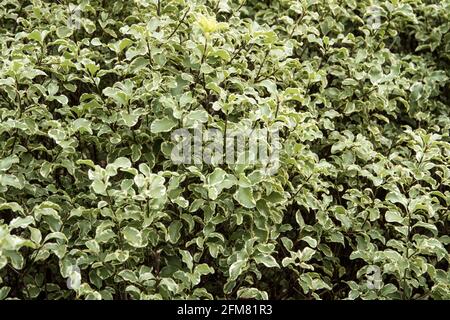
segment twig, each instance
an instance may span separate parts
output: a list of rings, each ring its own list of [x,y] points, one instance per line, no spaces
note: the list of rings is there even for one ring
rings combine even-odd
[[[233,15],[236,13],[246,4],[247,0],[243,0],[239,7],[233,12]]]
[[[295,22],[293,27],[290,33],[289,34],[289,38],[292,38],[292,36],[295,30],[298,25],[303,19],[305,14],[304,13],[303,11],[302,14],[299,16]]]
[[[259,78],[260,74],[262,70],[263,65],[264,65],[269,54],[270,50],[267,50],[264,57],[262,62],[261,63],[259,67],[259,69],[255,77],[255,82],[257,82]]]
[[[160,16],[161,16],[161,2],[162,1],[158,0],[157,5],[157,15]]]
[[[176,32],[184,21],[190,11],[190,9],[188,9],[183,16],[179,22],[176,27],[169,36],[168,35],[167,41],[171,39],[171,38]]]
[[[204,49],[201,60],[201,64],[203,64],[206,57],[206,53],[208,48],[208,41],[206,37],[205,40]]]

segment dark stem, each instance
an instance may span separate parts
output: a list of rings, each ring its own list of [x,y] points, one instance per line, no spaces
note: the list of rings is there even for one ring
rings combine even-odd
[[[179,22],[176,27],[169,36],[168,35],[167,41],[171,39],[172,37],[177,31],[181,25],[184,21],[188,14],[190,10],[188,9],[183,16]]]
[[[255,82],[258,82],[258,80],[260,76],[260,74],[262,70],[263,65],[264,65],[269,54],[270,50],[267,50],[264,57],[262,62],[261,63],[259,67],[259,69],[257,73],[255,78]]]
[[[201,64],[203,64],[205,60],[206,56],[206,54],[208,47],[208,41],[206,37],[205,40],[205,41],[203,54],[201,60]]]
[[[157,15],[160,16],[161,16],[161,2],[162,1],[158,0],[157,5]]]

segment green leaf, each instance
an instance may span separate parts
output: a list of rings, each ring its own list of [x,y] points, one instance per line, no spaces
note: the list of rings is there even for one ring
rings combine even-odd
[[[131,158],[133,162],[137,162],[140,159],[142,155],[141,150],[141,146],[139,145],[132,145],[131,150],[132,148],[132,154]]]
[[[0,175],[0,185],[5,186],[10,186],[18,189],[22,189],[23,188],[22,184],[18,178],[16,176],[7,174],[2,174],[4,175]]]
[[[93,132],[91,128],[91,122],[85,119],[81,118],[79,118],[72,123],[72,126],[75,131],[85,132],[91,134],[93,134]]]
[[[92,189],[93,187],[94,192],[99,194],[106,195],[107,185],[107,184],[100,180],[94,180],[92,184]]]
[[[392,223],[396,222],[397,223],[403,223],[404,219],[398,212],[394,211],[388,211],[387,213],[386,211],[385,217],[386,221]]]
[[[138,248],[142,246],[142,236],[140,232],[136,228],[127,226],[123,230],[122,228],[122,233],[124,237],[124,238],[130,245],[134,247],[138,247]]]
[[[300,239],[308,243],[312,248],[316,248],[317,246],[317,241],[311,237],[309,236],[307,236]]]
[[[148,178],[149,180],[148,195],[152,198],[162,198],[166,193],[166,188],[164,184],[165,183],[165,179],[163,177],[153,174]]]
[[[180,220],[176,220],[171,223],[168,229],[168,239],[170,243],[176,244],[179,240],[181,236],[181,234],[180,232],[182,227],[182,223]]]
[[[6,171],[8,170],[13,166],[11,165],[16,164],[20,162],[19,158],[15,155],[1,159],[0,162],[0,171]]]
[[[180,249],[179,251],[182,257],[182,261],[187,265],[188,269],[192,271],[193,265],[193,258],[189,251]]]
[[[214,186],[222,183],[225,179],[227,175],[225,171],[224,170],[220,168],[216,168],[213,173],[212,173],[207,177],[207,181],[210,186]]]
[[[0,289],[0,300],[5,300],[8,296],[9,293],[11,289],[10,287],[5,286],[1,288]]]
[[[93,239],[86,242],[86,247],[91,251],[96,254],[100,252],[100,247],[96,240]]]
[[[95,169],[95,165],[92,160],[78,160],[77,159],[76,164],[81,165],[86,165],[94,169]]]
[[[11,229],[21,228],[23,229],[34,223],[34,217],[30,216],[28,216],[23,218],[19,217],[12,220],[9,225]]]
[[[229,269],[229,276],[230,280],[235,280],[241,275],[247,264],[247,261],[243,260],[239,260],[231,264],[231,265]]]
[[[194,270],[194,274],[201,275],[214,274],[215,270],[206,264],[204,263],[196,266]]]
[[[22,215],[24,212],[23,208],[17,203],[15,202],[10,202],[8,203],[4,203],[0,204],[0,211],[5,210],[11,210],[14,212],[20,212]]]
[[[254,257],[255,262],[259,264],[263,264],[267,267],[269,268],[280,267],[277,261],[272,256],[263,254],[259,254]]]
[[[127,169],[131,167],[132,165],[129,159],[124,157],[120,157],[115,160],[112,165],[113,166],[117,168]]]
[[[43,43],[43,40],[45,36],[45,34],[40,32],[41,31],[35,30],[29,34],[28,37],[30,40],[34,40],[40,43]]]
[[[45,178],[48,178],[49,174],[52,172],[53,168],[53,164],[45,161],[42,165],[39,171],[41,175]]]
[[[139,280],[134,272],[133,272],[129,270],[122,270],[118,275],[128,282],[137,283],[139,282]]]
[[[208,114],[206,111],[202,110],[194,110],[196,111],[191,111],[184,119],[184,126],[187,127],[191,127],[200,124],[208,122]]]
[[[165,118],[156,120],[151,124],[151,132],[153,133],[170,132],[176,125],[176,123],[172,120],[166,117]]]
[[[235,200],[244,207],[249,209],[257,207],[256,206],[256,202],[254,198],[253,197],[253,192],[251,188],[245,188],[239,187],[235,194],[234,195]]]
[[[417,101],[422,97],[423,89],[423,84],[419,82],[417,82],[410,88],[411,92],[411,100],[413,101]]]
[[[237,293],[238,298],[241,299],[248,299],[265,300],[269,300],[268,295],[266,291],[261,291],[256,288],[240,288]]]
[[[149,61],[147,58],[141,57],[137,57],[130,65],[130,69],[132,73],[136,73],[143,69],[144,68],[149,65]]]
[[[398,203],[402,204],[404,208],[408,208],[408,200],[404,195],[397,191],[392,191],[394,192],[389,192],[387,196],[386,195],[386,200],[390,202],[395,204]]]
[[[56,35],[60,38],[66,38],[70,37],[73,33],[73,30],[65,26],[63,26],[56,29]]]
[[[137,114],[130,114],[126,112],[122,112],[121,117],[121,118],[124,122],[126,126],[131,127],[135,126],[138,122],[139,119],[139,115]]]
[[[28,230],[29,228],[31,234],[30,239],[37,244],[40,244],[42,240],[42,235],[39,229],[31,227],[28,227]]]

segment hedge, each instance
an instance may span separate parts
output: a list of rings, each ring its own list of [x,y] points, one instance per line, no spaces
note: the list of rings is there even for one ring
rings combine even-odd
[[[117,0],[113,1],[81,0],[0,0],[0,299],[442,299],[450,299],[449,247],[450,191],[450,0],[266,0]],[[226,162],[216,152],[209,158],[196,157],[190,164],[172,157],[178,145],[173,133],[214,129],[223,134],[243,127],[278,135],[278,142],[267,147],[276,152],[276,166],[267,171],[268,162]],[[240,133],[250,141],[254,131]],[[250,154],[244,149],[238,156]]]

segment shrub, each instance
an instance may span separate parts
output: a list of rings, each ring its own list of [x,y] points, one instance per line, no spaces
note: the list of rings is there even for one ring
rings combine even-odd
[[[295,0],[262,1],[250,0],[142,0],[90,1],[0,0],[0,12],[0,299],[357,299],[450,299],[449,253],[450,181],[450,0],[367,1]],[[268,171],[265,163],[227,163],[214,156],[208,161],[197,157],[193,163],[178,163],[172,156],[177,145],[172,135],[177,129],[214,128],[226,133],[243,125],[279,133],[279,142],[268,147],[277,151],[278,166]]]

